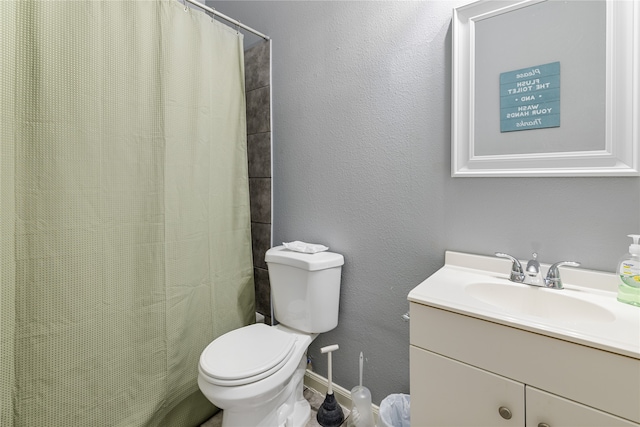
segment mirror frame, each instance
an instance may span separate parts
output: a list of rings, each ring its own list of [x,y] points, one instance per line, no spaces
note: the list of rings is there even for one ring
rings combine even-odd
[[[451,177],[578,176],[640,176],[639,130],[640,54],[640,0],[606,0],[606,43],[605,148],[601,150],[478,156],[474,154],[475,56],[475,25],[478,21],[548,0],[481,0],[453,10],[452,47],[452,148]]]

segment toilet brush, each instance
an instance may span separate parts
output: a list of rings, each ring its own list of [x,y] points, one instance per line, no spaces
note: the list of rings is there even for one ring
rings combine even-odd
[[[332,345],[321,348],[321,353],[328,353],[328,388],[326,398],[318,410],[316,419],[322,427],[338,427],[344,422],[344,414],[341,407],[336,400],[333,392],[332,381],[332,352],[339,349],[339,345]]]
[[[351,395],[353,406],[349,418],[348,427],[375,427],[375,423],[372,408],[371,394],[368,388],[363,386],[363,353],[360,351],[359,364],[359,385],[354,387],[351,391]]]

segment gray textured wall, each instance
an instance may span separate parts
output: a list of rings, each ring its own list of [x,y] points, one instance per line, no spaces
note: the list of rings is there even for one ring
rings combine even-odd
[[[376,404],[391,392],[409,392],[408,324],[400,319],[407,310],[406,293],[443,264],[445,249],[487,254],[500,250],[524,258],[537,249],[543,262],[571,259],[579,260],[588,268],[612,271],[628,244],[625,234],[640,232],[640,178],[450,178],[451,9],[466,2],[462,1],[382,2],[246,1],[208,2],[221,11],[273,37],[274,242],[302,240],[326,244],[345,256],[339,327],[320,336],[309,349],[318,373],[326,376],[326,358],[318,352],[321,346],[337,343],[341,349],[334,354],[334,381],[350,390],[358,381],[358,352],[365,353],[365,385],[371,389]]]

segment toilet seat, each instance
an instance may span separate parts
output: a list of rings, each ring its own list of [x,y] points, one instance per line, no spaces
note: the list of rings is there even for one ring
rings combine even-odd
[[[296,340],[295,336],[279,329],[262,324],[255,324],[228,332],[215,340],[206,347],[200,358],[200,367],[202,372],[212,384],[224,386],[236,386],[248,384],[265,378],[276,372],[287,362],[294,350]]]

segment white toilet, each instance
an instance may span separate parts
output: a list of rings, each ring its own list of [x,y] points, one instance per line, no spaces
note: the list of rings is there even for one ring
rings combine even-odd
[[[265,258],[268,266],[274,315],[280,324],[272,327],[262,324],[254,324],[226,333],[207,346],[201,355],[199,365],[198,385],[203,394],[215,405],[224,410],[222,427],[278,426],[303,427],[310,418],[310,406],[303,396],[303,380],[307,362],[306,357],[307,348],[319,333],[329,331],[337,326],[341,272],[344,259],[342,255],[329,252],[308,254],[290,251],[281,246],[268,249]]]

